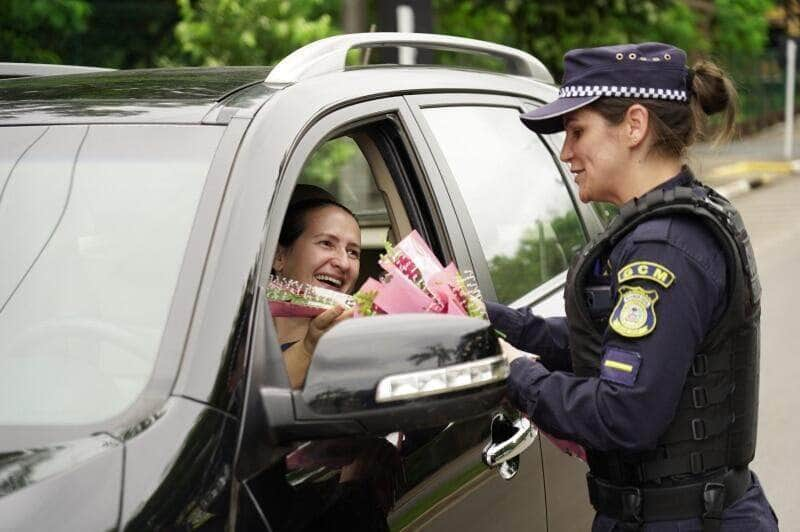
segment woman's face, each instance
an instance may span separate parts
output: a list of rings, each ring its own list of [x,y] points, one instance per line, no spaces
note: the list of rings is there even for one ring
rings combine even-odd
[[[305,227],[303,232],[288,249],[279,246],[272,268],[284,276],[309,284],[346,293],[350,293],[358,276],[360,264],[359,260],[361,248],[360,231],[358,224],[348,212],[334,205],[323,205],[305,213]]]
[[[615,203],[618,196],[616,188],[627,165],[630,152],[621,140],[621,126],[610,125],[598,112],[585,108],[569,113],[565,118],[566,139],[560,155],[561,160],[569,165],[579,189],[580,200],[585,203],[591,201],[603,201]]]

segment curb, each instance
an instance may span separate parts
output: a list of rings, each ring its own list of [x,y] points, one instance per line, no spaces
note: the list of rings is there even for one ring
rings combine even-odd
[[[778,179],[800,172],[800,158],[790,161],[743,161],[715,168],[709,175],[713,178],[728,178],[738,175],[752,174],[715,187],[716,191],[729,199],[740,196],[752,190],[772,183]]]

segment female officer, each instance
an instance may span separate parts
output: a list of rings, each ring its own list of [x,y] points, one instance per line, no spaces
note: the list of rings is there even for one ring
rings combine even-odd
[[[573,50],[565,55],[565,79],[556,101],[521,116],[526,126],[538,133],[567,132],[560,158],[570,165],[582,201],[612,202],[621,210],[604,233],[596,237],[572,260],[565,293],[567,318],[543,318],[495,304],[488,304],[490,319],[515,347],[503,345],[510,364],[509,397],[546,432],[581,443],[588,451],[590,499],[597,512],[592,530],[637,530],[658,531],[777,530],[777,521],[755,476],[747,469],[755,450],[758,381],[760,290],[752,249],[738,213],[727,201],[699,182],[681,161],[708,114],[725,112],[723,135],[729,136],[734,125],[736,95],[731,83],[716,65],[703,61],[689,70],[684,51],[660,42]],[[539,362],[521,350],[539,354]]]

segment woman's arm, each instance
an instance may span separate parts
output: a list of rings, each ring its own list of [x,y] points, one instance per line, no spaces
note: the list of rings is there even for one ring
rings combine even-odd
[[[284,360],[290,383],[292,389],[298,389],[303,386],[314,351],[321,336],[340,321],[352,317],[353,313],[352,309],[345,311],[343,307],[335,306],[328,309],[309,321],[307,329],[303,338],[295,342],[283,351]]]

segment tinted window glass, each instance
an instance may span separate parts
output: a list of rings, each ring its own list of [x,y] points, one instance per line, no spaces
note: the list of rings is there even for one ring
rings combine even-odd
[[[62,126],[49,128],[0,127],[0,291],[0,424],[68,424],[96,422],[121,412],[140,394],[152,371],[193,219],[211,160],[224,128],[179,126]]]
[[[521,124],[518,109],[497,107],[444,107],[423,110],[425,116],[442,149],[471,216],[486,257],[499,302],[510,303],[566,269],[572,256],[585,242],[584,232],[555,160],[541,139]]]

